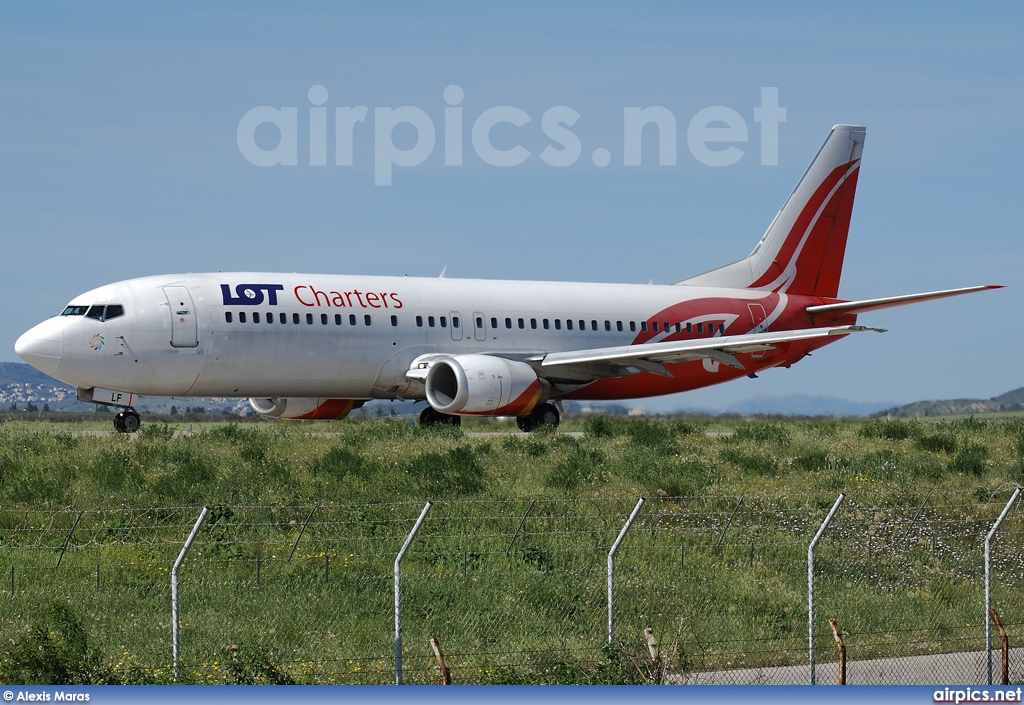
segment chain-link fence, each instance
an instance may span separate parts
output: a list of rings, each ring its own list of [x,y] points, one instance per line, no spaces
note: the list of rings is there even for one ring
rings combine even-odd
[[[713,496],[650,498],[623,540],[614,560],[615,644],[608,645],[608,553],[638,499],[475,501],[437,501],[427,515],[402,564],[402,683],[440,683],[443,676],[430,638],[436,638],[454,683],[581,683],[585,682],[810,683],[807,556],[809,543],[834,502],[817,497]],[[181,676],[184,682],[394,683],[396,679],[394,561],[423,507],[422,503],[382,503],[353,505],[212,507],[180,572]],[[814,551],[816,682],[839,682],[838,645],[828,621],[834,619],[845,648],[848,683],[987,682],[984,539],[1011,497],[1012,487],[985,493],[898,494],[851,490]],[[16,645],[54,604],[64,605],[111,681],[168,683],[173,679],[170,571],[200,512],[198,507],[73,511],[0,509],[0,642]],[[1013,507],[991,543],[992,604],[1009,639],[1009,682],[1024,681],[1024,607],[1024,536],[1021,506]],[[1001,641],[994,637],[994,681],[1001,679]]]

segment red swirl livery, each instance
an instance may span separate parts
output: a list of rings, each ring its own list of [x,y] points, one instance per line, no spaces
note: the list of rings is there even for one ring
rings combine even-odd
[[[456,423],[466,415],[515,416],[523,430],[558,424],[562,400],[630,399],[681,392],[796,363],[811,352],[851,334],[879,330],[856,324],[860,313],[999,287],[979,286],[858,301],[839,299],[839,287],[865,136],[864,127],[837,124],[750,256],[730,264],[666,286],[613,284],[244,272],[153,276],[108,284],[75,297],[59,315],[34,327],[17,340],[16,354],[39,370],[78,388],[79,399],[125,407],[114,422],[118,431],[137,431],[140,419],[133,407],[138,397],[248,397],[255,412],[278,418],[309,419],[341,418],[370,399],[420,400],[426,403],[420,418],[423,424]]]

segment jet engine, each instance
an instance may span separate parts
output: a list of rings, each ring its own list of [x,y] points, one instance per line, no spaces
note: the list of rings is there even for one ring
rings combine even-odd
[[[488,355],[469,354],[438,358],[432,363],[426,377],[425,386],[427,401],[434,410],[446,414],[516,415],[529,414],[535,406],[546,401],[550,393],[550,383],[539,378],[533,368],[525,363]]]
[[[254,411],[262,415],[275,418],[317,420],[341,419],[346,417],[354,408],[358,408],[364,404],[362,400],[319,398],[275,398],[250,398],[249,402]]]

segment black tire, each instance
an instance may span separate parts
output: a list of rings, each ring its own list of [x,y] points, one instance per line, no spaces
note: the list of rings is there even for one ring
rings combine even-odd
[[[116,415],[113,420],[113,424],[116,432],[121,433],[127,433],[123,423],[124,417],[124,413],[122,412]]]
[[[560,415],[556,405],[549,403],[544,403],[536,408],[527,416],[516,417],[517,424],[521,431],[529,433],[543,427],[549,427],[553,430],[558,427],[560,420]]]
[[[132,411],[124,413],[122,421],[123,431],[127,433],[137,433],[141,424],[141,419],[138,413]]]
[[[528,433],[536,429],[537,425],[531,413],[531,415],[525,416],[517,416],[516,421],[519,428],[522,432]]]
[[[444,414],[429,406],[421,412],[419,419],[420,425],[428,427],[443,425],[449,425],[457,427],[461,426],[461,416]]]

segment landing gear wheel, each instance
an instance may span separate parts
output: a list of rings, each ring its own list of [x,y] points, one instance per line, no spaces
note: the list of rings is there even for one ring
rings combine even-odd
[[[141,419],[139,414],[130,408],[129,410],[120,412],[116,415],[113,422],[116,430],[120,433],[137,433],[141,424]]]
[[[461,426],[461,416],[444,414],[429,406],[421,412],[419,419],[420,426],[430,427],[442,425],[448,425],[457,427]]]
[[[549,403],[544,403],[535,408],[528,416],[524,416],[516,417],[517,424],[521,431],[526,432],[531,432],[541,427],[549,427],[553,430],[558,427],[560,420],[560,415],[556,405]]]

